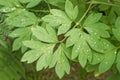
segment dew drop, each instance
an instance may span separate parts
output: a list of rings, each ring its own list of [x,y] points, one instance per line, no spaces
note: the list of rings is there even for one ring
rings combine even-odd
[[[97,59],[100,60],[100,58]]]
[[[12,11],[16,10],[16,8],[11,8]]]
[[[81,49],[79,48],[78,46],[77,50]]]
[[[116,54],[117,54],[116,50],[115,53]]]
[[[105,62],[105,64],[108,64],[108,62]]]
[[[86,51],[89,52],[89,50]]]
[[[3,9],[2,12],[7,12],[7,10],[5,9]]]
[[[20,7],[20,5],[16,5],[16,7]]]
[[[94,33],[94,35],[97,35],[97,33]]]

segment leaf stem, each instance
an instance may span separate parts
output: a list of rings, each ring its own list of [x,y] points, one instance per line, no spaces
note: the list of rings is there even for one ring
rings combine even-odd
[[[89,1],[91,2],[87,2],[87,4],[92,4],[90,3],[95,4],[101,4],[111,6],[120,7],[120,6],[109,2],[105,2],[93,1]]]
[[[29,10],[35,12],[39,12],[37,13],[41,12],[45,13],[49,13],[49,10],[40,10],[28,9]]]
[[[48,6],[49,11],[50,13],[51,8],[49,3],[45,0],[45,1]]]
[[[84,14],[81,18],[76,24],[76,25],[72,27],[74,28],[80,24],[81,22],[86,16],[90,9],[92,5],[92,3],[91,2],[89,6],[88,7],[88,8]]]

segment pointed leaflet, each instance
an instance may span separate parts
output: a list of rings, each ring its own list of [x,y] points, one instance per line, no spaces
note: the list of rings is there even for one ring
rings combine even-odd
[[[67,37],[68,37],[66,43],[66,47],[69,47],[75,44],[78,40],[80,35],[79,31],[81,31],[77,28],[70,30],[69,32],[64,35]]]
[[[47,0],[47,2],[55,6],[61,8],[59,9],[64,9],[65,0],[53,0],[55,1],[51,0]]]
[[[75,44],[72,51],[72,59],[76,58],[78,55],[78,59],[82,67],[86,67],[85,66],[87,62],[87,60],[91,61],[92,57],[92,51],[89,46],[86,40],[86,34],[81,34],[80,38],[79,39]]]
[[[109,30],[109,26],[108,26],[103,23],[98,22],[101,16],[101,14],[97,13],[96,14],[92,14],[87,17],[83,25],[84,26],[84,30],[86,30],[89,36],[86,38],[88,38],[87,41],[89,43],[90,47],[93,47],[91,48],[99,52],[104,53],[104,51],[110,49],[114,48],[114,46],[108,41],[102,38],[106,38],[110,37],[110,36],[107,30]]]
[[[47,15],[42,18],[43,21],[48,22],[51,26],[56,27],[54,26],[58,26],[62,24],[67,24],[65,25],[70,24],[71,24],[71,21],[70,20],[65,13],[65,12],[62,11],[57,9],[52,9],[50,10],[51,14],[49,15]],[[53,23],[53,24],[52,25],[52,23]]]
[[[68,74],[70,72],[70,65],[69,65],[69,62],[66,56],[66,53],[65,53],[64,47],[62,47],[66,45],[60,44],[60,46],[58,48],[55,52],[53,56],[53,57],[51,62],[50,67],[52,67],[55,66],[55,70],[57,74],[59,76],[59,78],[62,78],[65,73],[66,72]],[[56,65],[56,66],[55,65]]]
[[[31,63],[37,60],[38,59],[36,68],[38,71],[49,66],[50,63],[49,62],[51,58],[52,52],[53,54],[53,49],[55,45],[56,44],[48,44],[42,43],[39,41],[24,41],[23,44],[27,47],[31,49],[32,50],[30,50],[24,54],[21,61],[25,62],[26,61],[29,63]]]
[[[112,31],[117,40],[120,41],[120,17],[118,17],[115,23],[115,28],[112,29]]]
[[[107,25],[103,23],[98,22],[93,24],[83,27],[85,28],[83,29],[86,29],[89,33],[90,34],[91,34],[97,37],[107,38],[111,36],[109,35],[108,30],[110,30],[109,26],[107,26]],[[98,28],[99,28],[99,29],[98,30]]]
[[[39,4],[42,0],[18,0],[22,3],[24,3],[28,5],[25,7],[30,8],[34,7]]]
[[[65,7],[65,11],[70,18],[71,19],[74,21],[77,17],[78,13],[78,7],[76,6],[74,7],[72,3],[68,0],[66,0]]]
[[[99,67],[99,71],[100,73],[104,73],[105,72],[111,68],[115,60],[116,56],[116,49],[111,49],[107,51],[103,60],[100,64]]]
[[[5,22],[9,25],[11,26],[18,27],[23,27],[30,26],[36,24],[37,20],[37,18],[34,13],[28,12],[27,10],[23,9],[17,9],[17,10],[13,12],[6,15],[7,16],[8,16]]]
[[[44,28],[39,26],[35,28],[32,28],[33,35],[38,39],[41,41],[51,43],[56,43],[58,41],[57,38],[55,30],[50,26],[46,26],[46,28]]]
[[[89,15],[84,22],[83,26],[84,24],[84,26],[88,26],[95,23],[99,21],[102,16],[102,14],[100,13],[93,13]]]
[[[60,10],[55,9],[51,9],[51,11],[50,9],[51,15],[47,15],[42,18],[42,20],[48,23],[53,27],[58,29],[58,35],[64,33],[69,30],[69,29],[71,26],[72,21],[69,19],[65,13],[66,12],[64,12]]]
[[[90,64],[95,65],[103,61],[104,57],[105,57],[104,54],[101,54],[94,51],[92,51],[93,55],[92,56],[92,62],[91,60]]]
[[[0,5],[3,7],[0,7],[0,12],[2,12],[6,13],[15,11],[17,8],[15,7],[21,7],[21,5],[18,0],[0,0]]]
[[[27,40],[29,40],[31,36],[31,31],[29,27],[25,27],[27,28],[20,28],[15,30],[11,33],[9,35],[10,37],[15,38],[16,38],[13,44],[13,51],[20,49],[21,46],[22,48],[22,41]]]
[[[106,53],[106,50],[113,49],[114,47],[115,46],[108,41],[108,40],[100,38],[97,38],[97,37],[93,35],[89,35],[87,38],[87,41],[91,48],[96,51],[102,53]]]

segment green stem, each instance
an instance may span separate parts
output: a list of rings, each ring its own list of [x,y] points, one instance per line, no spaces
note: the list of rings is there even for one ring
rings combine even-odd
[[[75,25],[75,26],[72,27],[74,28],[79,25],[80,25],[81,21],[85,18],[90,9],[92,5],[92,2],[88,7],[88,8],[84,14],[80,19]],[[60,43],[65,42],[63,41],[67,39],[67,38],[66,36],[63,40],[59,41]]]
[[[41,12],[45,13],[49,13],[49,11],[47,10],[40,10],[28,9],[29,10],[35,12],[39,12],[37,13]]]
[[[45,0],[45,1],[48,6],[49,11],[50,13],[51,8],[48,2]]]
[[[90,3],[95,4],[101,4],[111,6],[119,7],[120,9],[120,6],[109,2],[103,2],[95,1],[91,1],[86,4],[92,4]]]
[[[81,18],[76,24],[76,25],[72,27],[74,28],[79,25],[86,16],[90,9],[92,5],[92,4],[91,2],[88,8],[84,14]]]

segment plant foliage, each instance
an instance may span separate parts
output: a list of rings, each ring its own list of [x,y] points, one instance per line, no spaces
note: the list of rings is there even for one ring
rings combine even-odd
[[[70,74],[71,62],[77,63],[78,61],[81,67],[87,70],[88,73],[93,71],[95,75],[99,75],[109,70],[113,70],[113,75],[106,80],[113,80],[116,75],[118,79],[120,79],[119,75],[120,71],[120,0],[0,0],[0,68],[1,70],[0,75],[2,78],[2,80],[15,80],[26,79],[25,76],[24,66],[20,62],[35,63],[36,65],[36,70],[39,71],[43,69],[50,68],[55,68],[55,71],[59,78],[61,78],[66,74]],[[21,56],[16,56],[19,54]],[[96,67],[94,69],[91,67]]]

